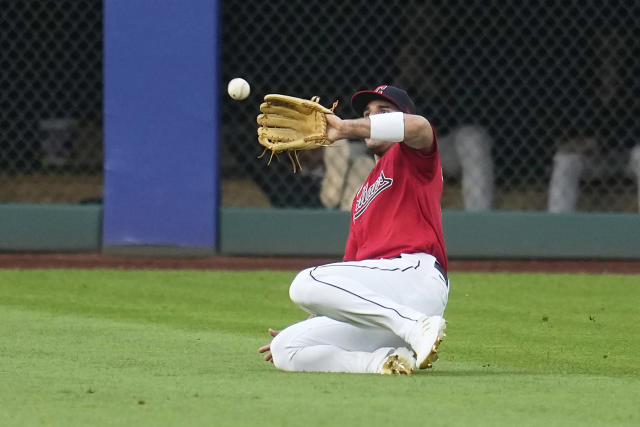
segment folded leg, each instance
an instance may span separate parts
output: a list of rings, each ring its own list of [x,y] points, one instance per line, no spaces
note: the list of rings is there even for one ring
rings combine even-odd
[[[380,328],[362,327],[342,322],[325,317],[316,317],[295,324],[281,331],[273,340],[271,344],[271,350],[275,366],[281,369],[291,371],[369,373],[381,373],[382,364],[388,356],[398,347],[405,345],[403,341],[390,331]]]
[[[448,283],[434,266],[434,257],[424,254],[405,255],[398,258],[336,263],[304,270],[296,276],[290,288],[290,298],[299,306],[310,313],[327,317],[357,326],[385,328],[411,344],[411,333],[417,322],[425,316],[442,316],[447,302],[448,292]]]

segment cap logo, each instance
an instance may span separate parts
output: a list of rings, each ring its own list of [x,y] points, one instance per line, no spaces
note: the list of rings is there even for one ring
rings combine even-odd
[[[382,86],[378,86],[374,91],[375,92],[381,94],[386,90],[387,86],[388,85],[380,85]]]

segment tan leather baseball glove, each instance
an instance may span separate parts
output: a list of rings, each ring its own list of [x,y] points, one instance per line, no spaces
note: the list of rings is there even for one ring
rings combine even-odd
[[[267,151],[271,151],[268,165],[274,156],[281,152],[286,152],[292,163],[294,174],[297,166],[302,169],[297,152],[301,150],[309,150],[329,145],[333,142],[327,139],[327,127],[326,114],[332,114],[339,101],[334,102],[330,110],[319,104],[319,97],[314,97],[310,100],[278,94],[269,94],[264,97],[265,102],[260,105],[261,114],[257,116],[257,122],[260,126],[257,131],[259,143],[266,148],[258,158],[263,158]]]

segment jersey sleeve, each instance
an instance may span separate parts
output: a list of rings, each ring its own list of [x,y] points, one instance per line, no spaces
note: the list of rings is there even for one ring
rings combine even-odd
[[[435,128],[432,126],[434,138],[434,149],[432,153],[427,155],[418,150],[414,149],[403,143],[402,143],[400,148],[403,153],[403,158],[407,161],[409,169],[414,173],[421,175],[430,180],[434,177],[435,173],[440,169],[440,164],[437,140]]]

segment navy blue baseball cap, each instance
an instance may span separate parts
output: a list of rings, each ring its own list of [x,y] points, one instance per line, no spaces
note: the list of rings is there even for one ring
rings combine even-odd
[[[410,114],[416,114],[416,108],[414,103],[405,90],[399,88],[391,85],[381,85],[373,90],[365,90],[356,92],[351,99],[351,105],[359,115],[362,115],[369,102],[376,99],[381,99],[390,102],[399,108],[402,112]]]

